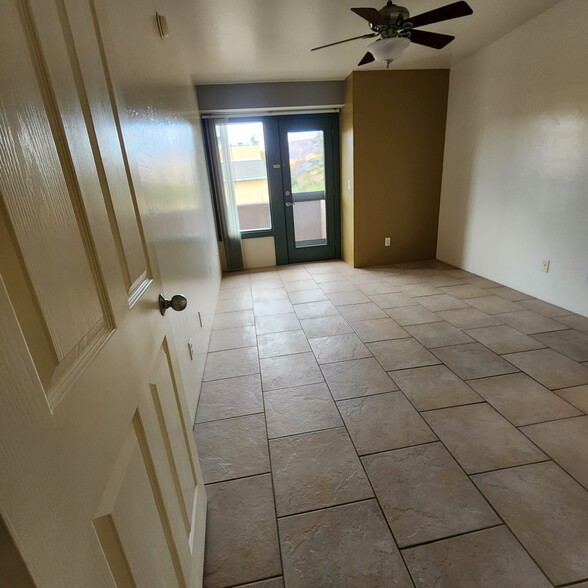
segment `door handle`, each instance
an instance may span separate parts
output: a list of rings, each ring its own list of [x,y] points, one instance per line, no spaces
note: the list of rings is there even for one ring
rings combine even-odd
[[[290,196],[291,194],[291,192],[290,191],[286,191],[285,194],[285,196]]]
[[[171,308],[176,311],[180,312],[184,310],[187,306],[187,300],[185,296],[181,294],[177,294],[172,297],[171,300],[166,300],[163,294],[159,294],[159,309],[162,316],[163,316],[168,308]]]
[[[294,206],[293,205],[293,203],[291,202],[285,202],[285,206],[290,207]]]

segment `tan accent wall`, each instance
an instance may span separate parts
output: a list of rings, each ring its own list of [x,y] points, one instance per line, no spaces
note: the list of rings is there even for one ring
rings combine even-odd
[[[345,104],[340,112],[340,139],[341,161],[341,223],[342,257],[349,265],[354,265],[354,184],[353,161],[353,140],[354,136],[353,115],[353,73],[345,81]]]
[[[441,185],[449,77],[449,70],[412,70],[355,72],[347,79],[346,97],[350,96],[351,130],[342,115],[342,129],[352,136],[352,192],[347,190],[347,177],[343,175],[342,193],[353,200],[352,213],[353,232],[352,255],[352,265],[359,267],[435,258]],[[349,233],[350,209],[342,204],[344,235]],[[345,154],[347,148],[342,139],[343,174],[350,169]],[[384,247],[385,237],[391,237],[391,247]]]

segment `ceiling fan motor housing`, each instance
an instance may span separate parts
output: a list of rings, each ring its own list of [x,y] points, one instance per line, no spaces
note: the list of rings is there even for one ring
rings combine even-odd
[[[390,1],[379,11],[388,22],[385,26],[377,25],[377,27],[371,27],[375,30],[377,29],[383,38],[397,37],[401,30],[406,29],[410,27],[410,23],[406,22],[410,17],[410,13],[405,7],[396,5]]]

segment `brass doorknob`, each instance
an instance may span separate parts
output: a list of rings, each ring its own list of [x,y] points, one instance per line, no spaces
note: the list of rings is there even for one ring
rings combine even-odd
[[[159,308],[162,315],[165,315],[166,310],[169,308],[179,312],[183,311],[187,306],[187,300],[185,296],[181,294],[177,294],[172,297],[171,300],[166,300],[162,293],[159,296]]]

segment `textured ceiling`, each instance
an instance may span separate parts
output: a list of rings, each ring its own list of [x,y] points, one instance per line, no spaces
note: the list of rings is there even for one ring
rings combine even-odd
[[[384,1],[342,0],[197,0],[193,6],[196,17],[190,41],[194,81],[198,83],[222,83],[270,81],[324,80],[343,79],[356,68],[371,39],[361,40],[311,53],[312,47],[371,32],[368,24],[348,9],[355,6],[371,6],[380,8]],[[475,12],[471,16],[427,26],[421,29],[454,35],[457,39],[441,51],[412,44],[399,60],[391,65],[391,69],[447,68],[499,38],[557,3],[560,0],[467,0]],[[402,4],[414,15],[448,4],[452,0],[402,0]],[[386,66],[376,62],[361,69],[378,69]]]

